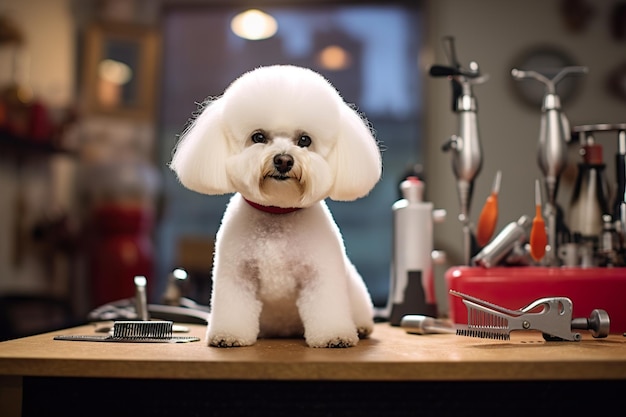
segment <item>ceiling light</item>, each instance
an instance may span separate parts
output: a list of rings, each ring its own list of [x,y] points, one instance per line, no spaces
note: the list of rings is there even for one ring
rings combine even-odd
[[[276,21],[273,16],[256,9],[250,9],[235,16],[231,22],[231,30],[239,37],[250,40],[257,40],[266,39],[272,37],[277,31],[278,26]]]

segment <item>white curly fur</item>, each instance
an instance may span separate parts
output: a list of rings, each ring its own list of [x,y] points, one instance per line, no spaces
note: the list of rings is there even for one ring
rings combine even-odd
[[[367,122],[345,102],[329,82],[313,70],[287,65],[276,65],[256,69],[244,74],[230,85],[222,96],[209,102],[184,132],[174,152],[170,166],[186,188],[205,194],[235,193],[229,202],[216,237],[211,305],[207,337],[208,345],[224,347],[252,345],[260,337],[286,337],[303,336],[310,347],[347,347],[357,345],[359,337],[367,337],[373,331],[373,309],[371,299],[363,280],[347,256],[340,232],[325,203],[326,198],[348,201],[366,196],[380,179],[382,168],[380,150]],[[245,200],[261,206],[297,210],[279,214],[254,207]]]

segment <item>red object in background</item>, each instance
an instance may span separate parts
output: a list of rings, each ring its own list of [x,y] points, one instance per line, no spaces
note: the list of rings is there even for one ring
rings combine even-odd
[[[29,135],[30,139],[38,142],[49,141],[51,140],[52,131],[52,127],[47,108],[39,101],[34,101],[30,107],[30,130]]]
[[[112,204],[100,206],[94,209],[92,220],[92,233],[88,256],[89,262],[88,278],[90,282],[93,307],[97,307],[107,303],[135,296],[134,277],[140,275],[146,277],[149,289],[154,269],[153,246],[150,234],[154,223],[153,214],[151,210],[143,206],[137,205],[119,205]]]
[[[594,309],[603,309],[608,313],[610,320],[610,333],[626,333],[626,267],[607,268],[553,267],[503,267],[487,268],[463,266],[449,268],[445,274],[447,289],[451,289],[509,309],[518,310],[540,298],[562,296],[570,298],[573,304],[573,318],[588,318]],[[467,324],[467,310],[461,298],[449,294],[449,317],[456,324]]]

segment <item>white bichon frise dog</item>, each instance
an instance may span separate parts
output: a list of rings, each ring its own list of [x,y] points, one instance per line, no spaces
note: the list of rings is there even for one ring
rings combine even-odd
[[[335,88],[324,78],[312,70],[288,65],[276,65],[256,69],[244,74],[230,85],[221,97],[211,100],[186,129],[175,149],[170,165],[184,186],[197,192],[212,195],[234,193],[225,212],[216,237],[211,304],[207,336],[209,346],[228,347],[253,345],[259,337],[304,337],[310,347],[351,347],[373,331],[373,308],[370,296],[360,275],[347,257],[340,232],[325,203],[326,198],[345,201],[354,200],[368,194],[380,178],[382,167],[380,150],[367,122],[343,100]]]

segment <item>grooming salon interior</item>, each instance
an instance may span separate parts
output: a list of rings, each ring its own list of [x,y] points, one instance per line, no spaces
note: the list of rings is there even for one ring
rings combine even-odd
[[[204,329],[186,341],[185,326],[206,327],[210,309],[216,235],[231,194],[207,195],[186,189],[169,165],[182,133],[206,106],[243,73],[262,66],[286,64],[309,68],[326,78],[371,127],[382,156],[381,178],[367,195],[348,201],[325,200],[342,235],[345,251],[360,274],[372,300],[375,329],[370,337],[343,351],[383,349],[383,340],[400,340],[395,346],[409,352],[423,340],[442,341],[433,351],[460,343],[483,343],[476,360],[506,362],[504,345],[519,341],[519,332],[539,333],[513,361],[525,356],[533,344],[530,362],[541,349],[586,349],[570,353],[591,363],[603,348],[615,350],[598,368],[608,370],[582,379],[619,381],[622,393],[626,379],[626,40],[626,0],[444,0],[402,1],[214,0],[0,0],[0,358],[13,359],[11,344],[52,332],[51,337],[108,324],[111,338],[116,331],[140,332],[130,322],[173,323],[173,334],[204,352],[219,356],[215,364],[254,360],[255,356],[207,346]],[[343,379],[323,370],[327,357],[301,342],[284,353],[284,359],[315,363],[301,379]],[[46,349],[53,358],[58,347],[103,345],[114,362],[116,345],[133,358],[132,348],[149,344],[53,340]],[[0,362],[0,410],[20,371]],[[27,374],[19,378],[22,415],[36,415],[29,394],[36,383]],[[409,371],[355,379],[412,380]],[[299,379],[296,372],[283,374],[268,367],[269,380]],[[572,375],[546,372],[539,380],[563,380]],[[346,374],[359,375],[344,355]],[[106,377],[95,364],[87,375]],[[260,347],[271,355],[271,341]],[[131,374],[130,380],[154,374]]]

